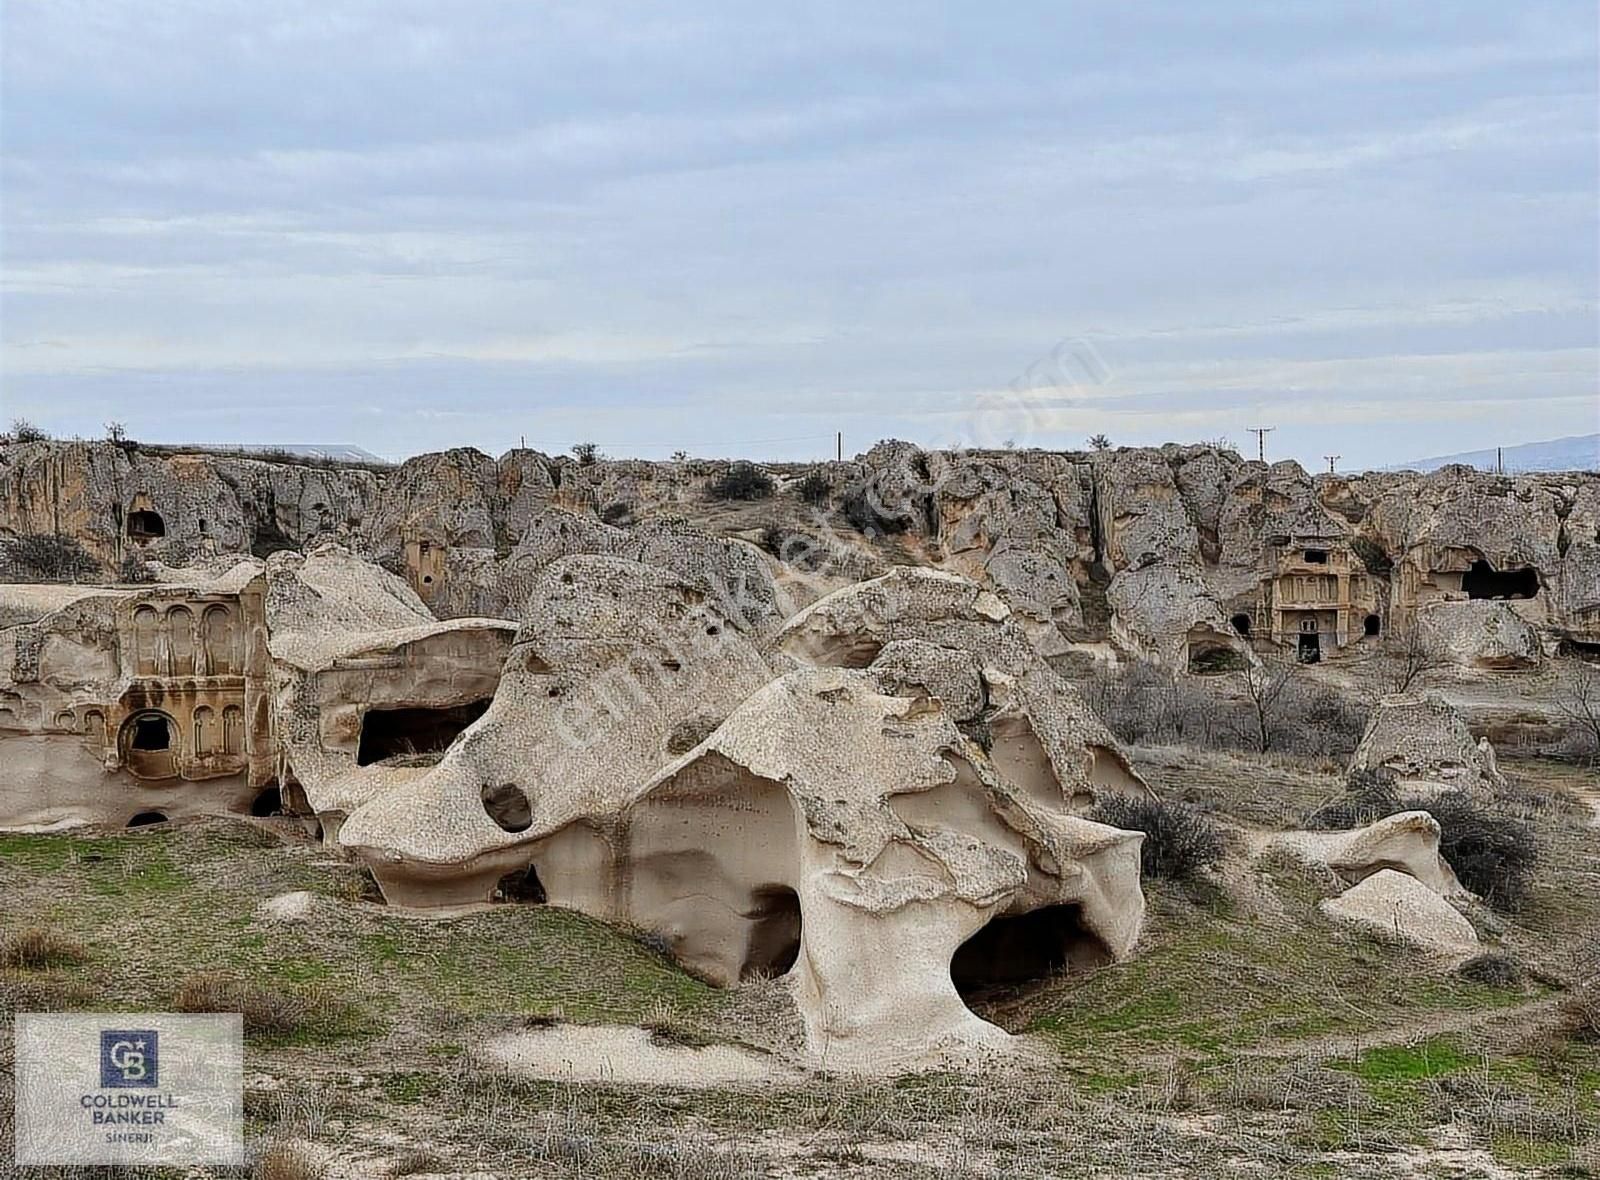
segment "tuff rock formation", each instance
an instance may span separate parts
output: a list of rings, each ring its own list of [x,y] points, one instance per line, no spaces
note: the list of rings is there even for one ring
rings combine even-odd
[[[650,931],[686,966],[720,985],[767,973],[787,977],[805,1020],[809,1050],[819,1063],[872,1071],[1009,1045],[1008,1035],[968,1011],[959,991],[1129,954],[1141,926],[1140,837],[1075,815],[1104,790],[1146,792],[1107,732],[1029,643],[1024,629],[995,595],[957,576],[907,568],[820,599],[773,634],[763,619],[730,612],[690,576],[621,557],[567,556],[551,561],[536,582],[493,704],[430,771],[375,798],[349,816],[339,840],[367,861],[392,902],[434,907],[523,891]]]
[[[776,527],[775,553],[799,536],[807,574],[841,585],[882,570],[887,559],[947,568],[1003,594],[1047,656],[1079,643],[1112,641],[1178,668],[1232,666],[1245,644],[1286,647],[1307,661],[1413,629],[1419,609],[1433,602],[1498,601],[1533,627],[1546,647],[1561,639],[1600,644],[1600,473],[1502,477],[1455,466],[1437,472],[1310,476],[1296,464],[1247,462],[1229,449],[1174,445],[1093,453],[922,451],[907,443],[887,441],[849,462],[772,467],[778,494],[732,514],[742,540]],[[632,533],[665,516],[729,527],[709,492],[726,462],[576,461],[518,449],[496,460],[468,449],[421,456],[393,468],[325,465],[116,444],[35,442],[0,446],[0,577],[39,580],[26,539],[61,536],[77,543],[104,578],[132,556],[182,567],[201,554],[267,554],[332,539],[404,576],[437,616],[515,616],[556,512]],[[655,561],[597,527],[580,550]],[[821,500],[801,501],[795,493],[808,471],[826,486]]]
[[[1413,876],[1393,869],[1382,869],[1339,896],[1322,901],[1318,907],[1329,917],[1383,936],[1460,959],[1475,953],[1480,945],[1472,924],[1448,902]]]
[[[1350,763],[1350,770],[1390,770],[1404,783],[1436,789],[1492,790],[1506,785],[1496,765],[1493,749],[1486,738],[1475,742],[1460,714],[1443,698],[1430,692],[1387,695],[1378,703]]]

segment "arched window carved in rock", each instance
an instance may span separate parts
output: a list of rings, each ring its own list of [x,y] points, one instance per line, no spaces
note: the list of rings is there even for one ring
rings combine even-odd
[[[133,624],[135,674],[139,676],[153,676],[158,674],[159,636],[159,619],[154,607],[142,606],[134,611]]]
[[[173,606],[167,613],[167,624],[169,635],[169,675],[186,677],[195,675],[196,634],[193,614],[187,607]]]
[[[204,644],[209,664],[209,670],[211,675],[232,675],[238,671],[239,663],[236,653],[236,644],[230,611],[220,604],[207,608],[204,617]]]
[[[221,735],[217,728],[215,713],[209,706],[201,705],[195,709],[193,718],[194,726],[194,743],[196,755],[202,757],[218,752]]]
[[[240,755],[244,753],[244,717],[242,709],[235,705],[229,705],[224,709],[222,718],[223,740],[223,748],[226,753],[232,755]]]

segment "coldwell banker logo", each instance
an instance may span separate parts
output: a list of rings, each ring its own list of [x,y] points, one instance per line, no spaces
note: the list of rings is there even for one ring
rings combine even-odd
[[[243,1072],[242,1018],[236,1014],[121,1013],[117,1014],[19,1013],[15,1025],[15,1159],[18,1164],[110,1164],[143,1165],[238,1164],[243,1162],[242,1078]]]
[[[100,1037],[100,1088],[158,1087],[159,1082],[159,1034],[154,1030],[102,1030]]]

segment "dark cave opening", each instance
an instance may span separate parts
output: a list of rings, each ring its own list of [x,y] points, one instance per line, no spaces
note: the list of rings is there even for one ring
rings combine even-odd
[[[284,811],[280,789],[276,786],[269,786],[258,793],[252,801],[250,808],[250,814],[254,817],[262,818],[283,815]]]
[[[168,816],[158,811],[142,811],[134,815],[128,822],[126,827],[131,828],[161,824],[168,822]]]
[[[492,699],[487,697],[467,704],[437,708],[370,709],[364,714],[357,756],[358,765],[368,765],[389,758],[443,753],[461,732],[486,712]]]
[[[996,917],[961,945],[951,960],[951,980],[965,1001],[984,997],[998,991],[1016,991],[1043,984],[1059,974],[1109,964],[1113,959],[1103,941],[1083,925],[1080,906],[1071,903],[1048,906],[1020,915]]]
[[[496,886],[495,900],[515,904],[544,904],[547,900],[547,895],[534,865],[530,864],[524,868],[513,871],[501,877]]]
[[[1470,599],[1532,599],[1538,594],[1540,586],[1537,570],[1532,567],[1519,567],[1498,572],[1485,560],[1478,560],[1463,574],[1461,586]]]
[[[1369,637],[1378,636],[1381,630],[1381,621],[1378,615],[1372,614],[1365,617],[1363,623],[1363,631],[1364,635]]]
[[[163,519],[157,512],[149,510],[138,510],[129,512],[126,519],[127,533],[130,539],[143,541],[164,537],[166,532]]]
[[[1233,628],[1240,636],[1247,637],[1251,635],[1251,617],[1243,612],[1232,616],[1230,621]]]
[[[796,891],[786,886],[774,885],[753,891],[751,908],[744,915],[753,921],[740,974],[741,980],[756,978],[775,978],[785,974],[794,966],[799,954],[802,926],[800,903]]]
[[[171,749],[171,724],[165,716],[158,714],[148,714],[135,719],[130,745],[134,750],[159,751]]]

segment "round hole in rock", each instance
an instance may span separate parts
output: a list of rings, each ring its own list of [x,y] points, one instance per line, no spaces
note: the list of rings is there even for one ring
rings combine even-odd
[[[495,898],[508,903],[529,904],[544,904],[547,900],[547,895],[534,866],[530,864],[524,869],[516,870],[503,876],[497,884]]]
[[[532,824],[531,806],[526,794],[514,784],[503,784],[498,786],[485,786],[481,788],[481,798],[484,811],[493,822],[504,831],[514,833],[526,831]]]
[[[158,811],[143,811],[134,815],[128,822],[126,826],[131,828],[161,824],[168,822],[168,816]]]
[[[421,581],[425,584],[432,584],[434,578],[430,575],[424,575]]]
[[[159,714],[147,714],[136,718],[130,744],[133,749],[155,751],[171,749],[171,727],[167,718]]]
[[[744,960],[740,972],[741,980],[756,978],[774,978],[785,974],[794,966],[799,954],[802,926],[800,903],[796,892],[788,886],[772,885],[755,890],[744,916],[752,921]]]
[[[250,814],[255,817],[265,817],[278,816],[284,814],[280,789],[276,786],[270,786],[259,792],[251,803]]]
[[[1082,925],[1080,907],[1075,904],[1057,904],[1022,914],[995,918],[963,943],[952,958],[951,978],[959,993],[968,1000],[998,991],[1024,991],[1042,984],[1063,973],[1108,964],[1113,959],[1103,941]]]
[[[1251,634],[1251,617],[1247,614],[1242,613],[1232,616],[1230,621],[1233,628],[1239,635],[1247,637]]]

